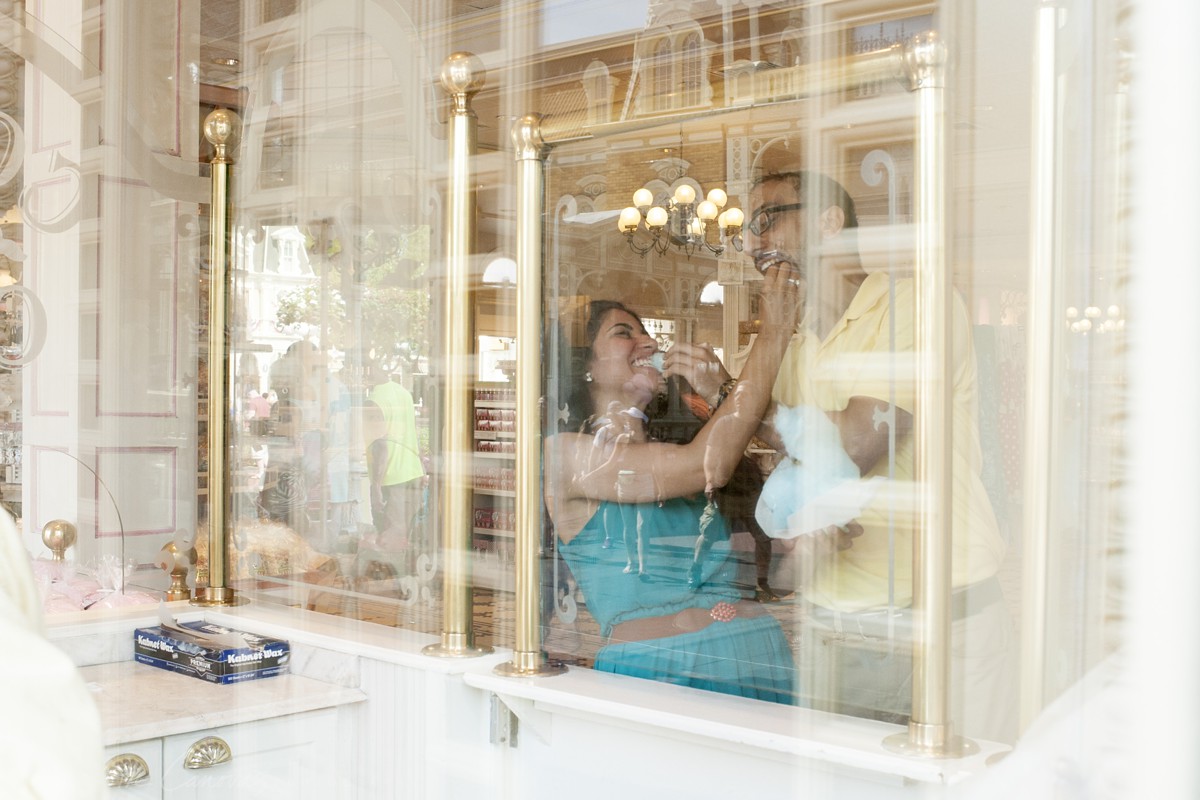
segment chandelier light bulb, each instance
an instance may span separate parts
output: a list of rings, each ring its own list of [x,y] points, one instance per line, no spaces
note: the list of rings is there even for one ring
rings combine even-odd
[[[644,209],[650,207],[654,201],[654,194],[648,189],[643,187],[637,190],[633,195],[633,205],[639,209]]]
[[[667,223],[668,217],[667,211],[661,207],[656,206],[649,209],[646,215],[646,223],[648,227],[655,228],[661,228]]]
[[[641,220],[641,214],[637,208],[631,207],[627,207],[622,210],[619,218],[618,227],[621,232],[631,232],[636,230]]]
[[[719,188],[712,188],[707,194],[707,200],[715,205],[717,209],[724,208],[728,200],[728,197],[725,191]]]
[[[703,223],[699,217],[693,217],[689,222],[688,227],[690,235],[695,238],[702,238],[704,233]]]
[[[674,199],[677,203],[684,204],[690,204],[694,202],[696,195],[694,188],[687,184],[680,184],[676,189],[674,193]]]
[[[710,200],[704,200],[697,205],[696,214],[698,218],[707,222],[717,219],[718,213],[718,208],[717,204]]]
[[[1085,317],[1089,319],[1094,319],[1098,318],[1102,314],[1099,308],[1095,306],[1089,306],[1085,308]]]
[[[721,212],[719,222],[723,228],[740,228],[744,221],[744,213],[740,208],[734,207]]]

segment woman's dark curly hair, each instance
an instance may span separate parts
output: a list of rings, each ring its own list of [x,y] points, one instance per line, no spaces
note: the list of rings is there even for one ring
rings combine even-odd
[[[641,322],[640,316],[618,301],[606,300],[592,300],[574,316],[560,321],[558,328],[548,340],[554,342],[554,373],[550,376],[556,410],[549,413],[548,435],[558,431],[581,431],[595,414],[585,376],[592,357],[592,349],[604,315],[614,310],[624,311]],[[572,342],[571,331],[582,331],[584,335],[583,343]],[[565,406],[566,420],[561,415]]]

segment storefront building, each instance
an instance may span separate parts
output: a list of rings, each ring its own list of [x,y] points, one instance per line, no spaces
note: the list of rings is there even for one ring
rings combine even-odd
[[[1148,1],[727,0],[452,0],[28,0],[0,6],[0,502],[7,512],[0,622],[15,647],[0,672],[12,718],[0,747],[5,797],[192,796],[213,791],[323,797],[793,797],[1194,797],[1198,653],[1176,611],[1196,607],[1196,379],[1192,373],[1196,170],[1195,11]],[[162,645],[144,630],[202,621],[263,637],[226,665]]]

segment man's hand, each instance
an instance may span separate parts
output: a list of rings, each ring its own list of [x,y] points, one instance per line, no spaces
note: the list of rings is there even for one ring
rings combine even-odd
[[[665,355],[663,372],[665,376],[676,375],[683,377],[702,398],[711,406],[716,406],[720,387],[730,376],[710,345],[706,343],[695,344],[686,342],[676,342]]]
[[[793,540],[795,544],[795,554],[798,566],[798,580],[802,587],[810,586],[821,564],[828,562],[839,552],[851,548],[855,539],[863,534],[863,530],[857,522],[852,521],[843,526],[830,526],[817,532],[802,535]]]

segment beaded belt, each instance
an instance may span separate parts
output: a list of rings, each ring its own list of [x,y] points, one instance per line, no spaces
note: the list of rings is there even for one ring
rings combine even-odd
[[[735,603],[719,602],[711,608],[688,608],[672,614],[629,620],[614,624],[609,638],[611,642],[631,642],[657,639],[699,631],[714,623],[724,623],[736,618],[756,618],[767,613],[761,604],[747,600],[741,600]]]

